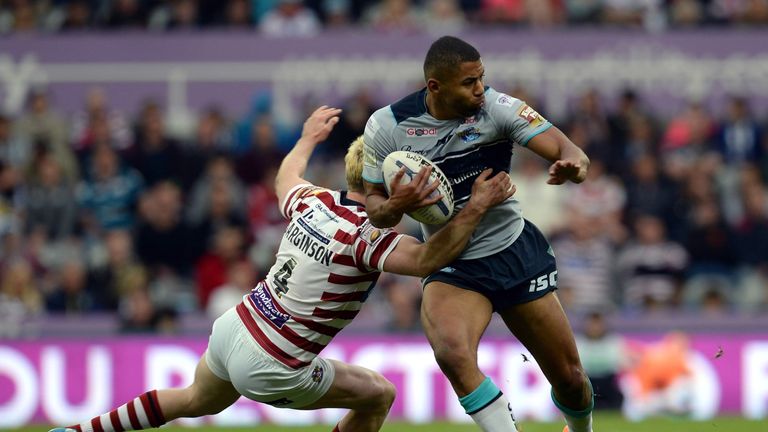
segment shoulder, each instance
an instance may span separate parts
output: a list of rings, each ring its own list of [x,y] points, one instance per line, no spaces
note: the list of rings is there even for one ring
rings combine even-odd
[[[396,123],[400,123],[410,118],[421,116],[427,112],[425,100],[426,94],[426,88],[409,95],[390,105],[391,112]]]
[[[491,112],[497,112],[501,110],[517,109],[524,104],[521,100],[507,94],[498,91],[490,87],[488,87],[485,92],[486,103],[485,104],[486,111]]]

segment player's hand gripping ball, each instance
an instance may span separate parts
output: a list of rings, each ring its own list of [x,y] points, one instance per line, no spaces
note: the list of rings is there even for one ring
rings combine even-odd
[[[439,180],[439,186],[430,196],[442,195],[442,199],[435,204],[417,209],[407,214],[412,218],[420,222],[433,225],[442,224],[448,221],[453,214],[454,206],[453,191],[448,179],[439,167],[426,158],[416,153],[405,151],[396,151],[389,154],[383,162],[384,186],[390,194],[390,183],[401,168],[405,167],[405,174],[401,180],[401,184],[407,184],[415,177],[422,168],[428,166],[432,167],[429,179],[429,185]]]

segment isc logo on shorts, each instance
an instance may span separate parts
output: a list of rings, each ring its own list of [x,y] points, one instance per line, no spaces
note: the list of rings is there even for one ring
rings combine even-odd
[[[531,280],[529,284],[529,292],[541,291],[551,287],[554,288],[557,286],[557,270],[547,274],[542,275],[537,278]]]

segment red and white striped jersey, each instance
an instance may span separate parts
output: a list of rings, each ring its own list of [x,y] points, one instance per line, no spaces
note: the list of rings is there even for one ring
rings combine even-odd
[[[276,359],[293,368],[305,367],[358,313],[382,270],[384,262],[402,236],[393,230],[375,228],[369,221],[362,204],[347,199],[345,192],[334,191],[308,184],[301,184],[291,189],[281,204],[281,212],[290,222],[283,236],[275,262],[266,278],[245,296],[237,311],[241,319],[259,344]]]

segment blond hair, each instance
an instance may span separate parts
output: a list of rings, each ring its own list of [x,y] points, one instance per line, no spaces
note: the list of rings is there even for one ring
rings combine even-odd
[[[363,147],[364,145],[363,136],[361,135],[351,143],[345,156],[345,173],[348,189],[353,192],[364,192],[364,188],[362,176],[363,166]]]

